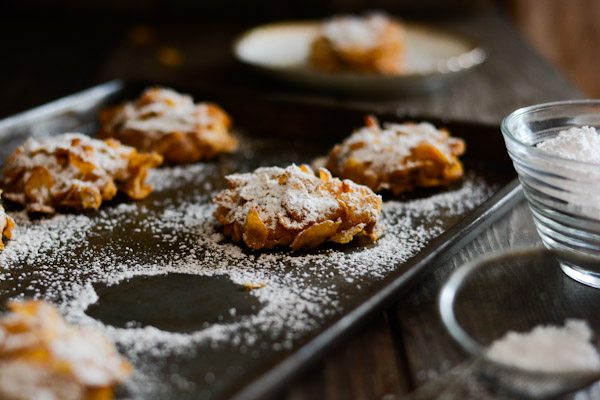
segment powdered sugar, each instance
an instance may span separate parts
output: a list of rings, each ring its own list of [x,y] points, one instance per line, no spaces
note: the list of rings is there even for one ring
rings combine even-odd
[[[6,214],[3,206],[0,203],[0,252],[3,250],[4,246],[2,241],[4,236],[11,236],[13,221]],[[2,192],[0,189],[0,196]]]
[[[50,213],[55,213],[55,207],[62,206],[81,208],[97,208],[104,199],[110,199],[116,192],[115,181],[122,182],[132,178],[133,173],[141,173],[143,165],[139,164],[129,169],[130,161],[135,151],[134,147],[123,146],[116,142],[101,141],[79,133],[66,133],[60,135],[38,139],[31,138],[24,142],[8,159],[3,172],[3,181],[6,191],[4,195],[7,199],[26,205],[30,211]],[[135,190],[129,190],[130,195],[141,195]],[[157,159],[155,163],[160,164],[162,159]]]
[[[567,130],[560,131],[557,136],[539,143],[536,147],[549,153],[566,159],[597,164],[600,164],[600,136],[594,127],[584,126],[582,127],[572,127]]]
[[[178,93],[171,89],[162,88],[160,89],[151,89],[155,101],[144,104],[126,103],[118,113],[111,121],[107,128],[113,129],[117,126],[124,130],[133,130],[145,132],[150,135],[160,135],[171,132],[195,132],[199,127],[208,126],[214,121],[209,113],[207,104],[201,103],[195,104],[191,96]]]
[[[0,231],[1,233],[4,228],[4,227],[6,224],[6,218],[7,216],[4,208],[0,203]],[[0,190],[0,194],[2,193]]]
[[[386,28],[389,23],[389,19],[384,14],[372,14],[366,17],[348,16],[338,16],[324,23],[322,28],[324,36],[337,48],[346,50],[353,49],[359,49],[366,51],[379,45]]]
[[[120,370],[121,366],[121,360],[110,353],[112,357],[108,357],[106,352],[109,348],[104,338],[95,331],[89,330],[82,330],[79,335],[69,335],[52,343],[52,352],[60,359],[73,365],[73,372],[79,381],[92,386],[100,386],[105,385],[113,380],[115,372]]]
[[[312,171],[306,173],[299,167],[293,164],[284,169],[279,167],[262,167],[251,173],[229,175],[227,179],[231,187],[216,198],[216,203],[230,210],[225,217],[229,222],[237,222],[243,225],[251,209],[256,208],[261,220],[269,230],[274,231],[278,224],[282,224],[285,228],[302,230],[315,223],[330,219],[341,214],[342,207],[337,199],[336,193],[319,189],[322,183],[321,179],[315,176]],[[379,216],[377,210],[372,210],[371,220],[376,221]],[[347,184],[351,187],[357,186],[348,180]]]
[[[567,320],[564,327],[539,325],[529,332],[525,333],[509,332],[501,338],[493,342],[487,351],[487,355],[494,360],[506,364],[529,370],[559,373],[560,372],[587,371],[600,371],[600,355],[591,342],[592,332],[585,320]]]
[[[152,186],[154,193],[158,192],[186,183],[193,183],[198,187],[208,191],[212,189],[212,180],[207,178],[218,174],[217,166],[215,164],[199,163],[182,166],[173,166],[149,170],[146,182]]]
[[[356,241],[346,246],[328,245],[315,250],[296,253],[285,251],[252,252],[227,240],[213,216],[216,206],[209,201],[223,184],[224,165],[210,163],[151,170],[149,180],[157,186],[157,192],[141,203],[106,204],[96,213],[58,215],[42,219],[30,219],[25,212],[12,213],[17,223],[14,241],[8,242],[4,253],[0,254],[0,288],[4,297],[32,297],[53,300],[69,322],[98,329],[117,343],[120,349],[136,368],[135,376],[126,386],[128,398],[181,397],[181,393],[193,392],[195,398],[206,397],[235,381],[259,360],[264,368],[319,330],[332,318],[348,309],[357,295],[371,288],[424,248],[428,242],[447,229],[457,219],[489,197],[495,189],[475,174],[468,175],[459,187],[416,200],[386,200],[383,205],[382,222],[386,228],[384,236],[374,243]],[[154,275],[164,276],[167,285],[169,273],[183,273],[211,277],[225,276],[235,285],[265,285],[249,293],[262,305],[253,312],[241,313],[229,306],[224,309],[221,322],[208,324],[202,329],[189,333],[171,332],[148,326],[113,327],[86,314],[86,308],[100,299],[94,285],[98,283],[118,284],[132,277]],[[184,293],[164,293],[163,296],[184,296]],[[242,370],[231,369],[231,365],[241,365]],[[228,292],[221,294],[226,303]]]
[[[24,154],[32,156],[29,158],[19,158],[22,167],[30,167],[38,165],[46,166],[49,169],[57,168],[55,154],[66,154],[71,153],[77,156],[83,161],[92,163],[109,174],[113,175],[119,173],[127,169],[129,155],[133,150],[133,148],[126,146],[111,147],[101,140],[93,139],[86,135],[79,133],[66,133],[61,135],[36,139],[31,138],[24,143],[21,147]],[[74,145],[74,141],[80,144]],[[79,173],[79,171],[75,169],[75,172]]]
[[[397,168],[399,161],[410,155],[412,150],[422,142],[426,142],[435,147],[448,158],[452,157],[450,149],[445,141],[447,134],[437,129],[431,123],[424,122],[417,124],[385,124],[384,130],[375,130],[370,127],[365,127],[357,131],[344,141],[342,148],[351,151],[352,158],[359,162],[370,162],[370,169],[390,172],[393,168]],[[350,155],[342,152],[340,159],[345,159]],[[364,143],[369,143],[369,146],[358,146]]]
[[[130,376],[130,366],[121,359],[112,345],[98,332],[67,325],[52,305],[45,302],[28,301],[24,303],[12,303],[11,308],[12,313],[3,316],[0,320],[0,339],[3,357],[0,357],[0,397],[12,399],[44,399],[55,400],[81,399],[86,389],[106,387],[110,387]],[[36,353],[43,354],[45,362],[39,363],[27,356]],[[27,396],[22,396],[23,391],[32,392]]]
[[[541,190],[552,197],[564,201],[570,214],[578,214],[588,218],[600,219],[600,189],[599,185],[600,179],[600,135],[594,127],[585,126],[581,127],[572,127],[567,130],[560,131],[557,136],[538,143],[536,147],[553,156],[561,157],[563,161],[545,157],[531,160],[536,162],[535,169],[545,171],[542,181],[545,185]]]

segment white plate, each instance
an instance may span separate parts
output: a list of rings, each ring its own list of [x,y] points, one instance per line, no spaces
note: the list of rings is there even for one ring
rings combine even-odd
[[[472,41],[459,35],[424,25],[414,24],[405,24],[407,60],[407,69],[405,73],[391,76],[386,76],[352,73],[329,73],[316,70],[309,65],[308,58],[311,44],[317,33],[320,22],[314,21],[305,22],[283,22],[264,25],[251,29],[240,36],[234,44],[234,54],[238,60],[280,79],[317,88],[371,95],[382,95],[411,93],[438,89],[451,78],[483,62],[486,57],[485,51]]]

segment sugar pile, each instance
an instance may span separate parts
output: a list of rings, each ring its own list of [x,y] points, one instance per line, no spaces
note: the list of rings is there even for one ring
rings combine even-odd
[[[210,398],[212,388],[243,373],[229,367],[215,371],[211,365],[194,366],[195,370],[203,370],[204,383],[179,371],[169,360],[192,363],[195,353],[212,352],[223,358],[231,354],[233,365],[241,357],[277,360],[346,309],[352,303],[353,293],[360,294],[395,270],[466,213],[480,204],[496,190],[475,174],[468,174],[459,187],[416,200],[386,200],[383,205],[382,221],[386,228],[383,237],[373,244],[352,243],[348,246],[330,245],[317,250],[295,253],[284,251],[251,252],[227,241],[213,215],[216,206],[209,201],[224,183],[218,176],[224,173],[217,164],[197,164],[150,171],[149,182],[155,184],[155,192],[146,200],[138,203],[106,204],[100,211],[91,213],[56,215],[50,218],[32,219],[24,212],[11,213],[18,224],[13,238],[0,256],[0,299],[30,297],[53,301],[68,321],[77,325],[96,328],[116,342],[121,352],[137,368],[134,377],[126,386],[126,397],[138,399],[153,398],[181,398],[180,393],[194,393],[194,398]],[[205,276],[226,276],[235,284],[265,286],[250,292],[262,306],[255,312],[232,319],[237,310],[231,308],[221,321],[190,333],[171,332],[148,326],[119,327],[108,325],[87,315],[85,310],[99,299],[93,284],[100,283],[115,284],[136,276],[165,275],[173,272]]]
[[[600,355],[595,347],[590,343],[592,332],[586,321],[571,319],[566,321],[564,327],[539,325],[527,333],[508,332],[505,336],[493,342],[487,351],[487,355],[494,360],[501,363],[529,370],[555,373],[577,371],[600,371]]]
[[[557,136],[539,143],[536,147],[547,152],[560,157],[572,160],[591,163],[600,164],[600,136],[594,127],[585,126],[581,127],[573,127],[567,130],[560,131]]]
[[[565,202],[568,212],[583,215],[587,218],[600,218],[600,168],[600,135],[594,127],[584,126],[580,127],[573,127],[567,130],[560,131],[557,136],[537,144],[537,148],[554,156],[576,162],[558,162],[554,160],[540,160],[536,168],[541,168],[549,172],[544,176],[543,181],[548,183],[549,187],[545,187],[543,191]]]

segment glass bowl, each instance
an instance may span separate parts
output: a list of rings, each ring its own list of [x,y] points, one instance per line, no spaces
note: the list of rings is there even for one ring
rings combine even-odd
[[[454,340],[469,354],[475,357],[476,366],[473,371],[479,381],[510,393],[533,398],[546,398],[561,395],[587,386],[600,378],[600,372],[586,369],[575,371],[571,369],[558,371],[524,369],[516,362],[509,364],[488,357],[487,347],[510,331],[523,333],[541,325],[564,326],[567,319],[585,320],[593,332],[600,332],[600,291],[592,287],[581,285],[568,277],[562,272],[558,259],[564,256],[563,252],[540,247],[494,253],[477,259],[458,268],[443,286],[439,299],[439,309],[443,323]],[[596,262],[586,255],[574,255],[574,261],[585,267]],[[598,337],[594,336],[592,343],[598,350]]]
[[[600,165],[566,159],[548,153],[536,147],[538,143],[556,136],[560,131],[575,127],[589,126],[598,129],[600,125],[600,100],[582,100],[549,103],[518,109],[503,120],[501,128],[509,155],[517,172],[534,219],[535,225],[545,247],[566,251],[565,256],[561,261],[562,270],[572,278],[589,285],[600,288]],[[586,254],[597,259],[597,263],[584,268],[572,261],[568,255],[573,254]]]

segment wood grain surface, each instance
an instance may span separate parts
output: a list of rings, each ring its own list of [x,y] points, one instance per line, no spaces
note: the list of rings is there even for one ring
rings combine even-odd
[[[99,57],[85,52],[92,60],[83,60],[81,65],[89,67],[87,76],[77,73],[71,84],[60,84],[69,80],[60,70],[61,64],[48,63],[46,73],[33,77],[30,69],[13,68],[11,76],[4,78],[11,98],[4,96],[0,105],[3,113],[13,112],[65,94],[112,78],[137,79],[181,86],[212,87],[298,99],[304,101],[345,105],[381,111],[393,111],[400,115],[429,115],[440,118],[467,120],[499,125],[502,118],[517,108],[537,103],[583,97],[558,71],[530,47],[500,15],[490,14],[464,16],[457,19],[428,21],[464,34],[480,42],[488,52],[488,60],[476,69],[453,82],[442,91],[410,97],[387,99],[369,99],[310,92],[304,89],[270,81],[244,70],[234,63],[229,48],[232,39],[253,23],[230,25],[218,23],[196,26],[169,23],[123,24],[107,33]],[[477,256],[502,249],[540,244],[529,210],[524,202],[520,202],[497,221],[408,291],[388,310],[375,316],[352,337],[342,342],[321,360],[294,381],[275,398],[290,400],[319,399],[397,399],[424,385],[466,359],[445,330],[438,315],[436,302],[440,287],[454,269]],[[165,65],[156,55],[166,48],[174,50],[183,60],[177,65]],[[31,91],[36,84],[49,89],[37,97],[26,97],[19,91],[24,87]],[[149,39],[142,44],[131,39],[135,29],[145,30]],[[13,56],[29,57],[25,51],[11,48]],[[68,54],[68,41],[66,35],[62,44],[62,54]],[[51,84],[44,81],[53,74],[59,79]]]

